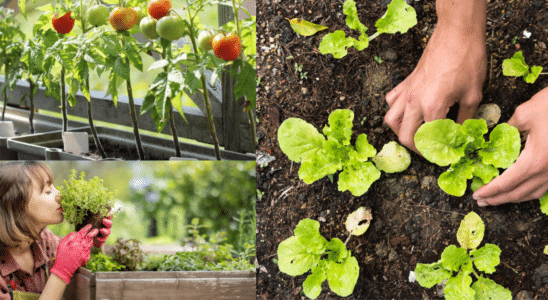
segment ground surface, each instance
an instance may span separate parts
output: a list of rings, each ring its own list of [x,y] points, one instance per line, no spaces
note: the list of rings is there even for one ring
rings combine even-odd
[[[446,168],[438,167],[413,153],[411,167],[402,173],[382,175],[362,197],[354,197],[348,191],[341,193],[327,177],[308,185],[298,179],[299,164],[293,163],[280,150],[276,135],[279,124],[289,117],[299,117],[321,130],[326,123],[328,115],[337,108],[351,109],[355,113],[353,137],[365,132],[370,142],[379,151],[386,142],[397,140],[397,136],[382,122],[388,108],[384,100],[385,94],[406,77],[417,63],[436,23],[434,1],[411,1],[420,22],[407,33],[377,38],[363,51],[350,50],[348,55],[340,60],[319,53],[317,49],[324,34],[341,29],[349,33],[342,10],[342,2],[317,0],[311,1],[259,0],[258,33],[259,62],[258,111],[260,122],[258,126],[259,150],[276,158],[266,166],[258,167],[257,187],[263,195],[257,206],[258,249],[259,265],[257,299],[306,299],[301,292],[306,275],[294,277],[281,273],[276,263],[278,244],[292,235],[295,227],[301,219],[308,218],[321,221],[320,233],[329,239],[336,237],[344,241],[346,237],[343,223],[348,214],[361,206],[371,206],[374,218],[370,229],[362,236],[351,240],[348,245],[360,264],[359,280],[352,295],[343,299],[440,299],[435,288],[426,289],[408,281],[409,272],[414,270],[417,262],[430,263],[437,261],[446,245],[457,244],[456,233],[461,220],[470,211],[476,211],[486,223],[486,232],[482,245],[487,242],[498,245],[502,250],[501,263],[489,278],[511,290],[513,296],[522,299],[548,299],[548,256],[541,253],[548,241],[548,217],[540,212],[538,200],[479,209],[468,190],[463,197],[452,197],[440,190],[436,179]],[[541,1],[493,1],[488,2],[487,44],[489,67],[482,103],[497,103],[502,111],[501,122],[507,122],[517,106],[548,85],[548,76],[541,76],[535,84],[526,84],[521,78],[503,77],[501,60],[511,57],[519,46],[529,64],[548,67],[548,3]],[[356,1],[361,22],[374,31],[374,22],[383,15],[389,0]],[[327,26],[327,30],[310,37],[296,36],[286,19],[300,18]],[[322,292],[318,299],[339,299],[324,283]],[[524,29],[533,33],[529,39],[522,37]],[[382,58],[381,65],[374,60],[374,55]],[[296,70],[295,63],[302,66],[302,73]]]

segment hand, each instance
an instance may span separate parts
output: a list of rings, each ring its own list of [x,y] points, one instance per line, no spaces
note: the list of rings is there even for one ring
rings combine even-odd
[[[55,274],[65,282],[68,284],[73,274],[80,266],[84,266],[87,262],[90,256],[91,247],[93,243],[93,238],[100,232],[96,229],[90,230],[92,226],[89,224],[77,232],[73,232],[66,236],[60,243],[57,250],[57,254],[54,265],[50,272]]]
[[[457,122],[461,124],[468,118],[472,118],[482,98],[482,86],[486,76],[487,62],[485,44],[485,30],[474,33],[470,30],[463,30],[444,26],[439,22],[415,69],[407,78],[386,95],[385,99],[390,108],[384,119],[387,124],[399,137],[399,142],[419,154],[414,144],[414,135],[423,121],[427,122],[446,117],[450,107],[455,103],[459,103]]]
[[[528,101],[517,107],[508,124],[516,127],[521,132],[525,132],[527,139],[523,150],[515,163],[511,166],[499,176],[486,185],[476,191],[473,196],[478,202],[478,206],[497,205],[510,202],[521,202],[542,197],[548,189],[548,137],[546,131],[548,127],[548,88],[545,88],[535,95]]]
[[[112,223],[111,218],[112,220],[112,215],[110,215],[105,219],[103,219],[103,225],[107,228],[102,228],[100,231],[100,235],[99,235],[94,238],[93,245],[94,247],[99,248],[103,245],[110,234],[111,232]]]

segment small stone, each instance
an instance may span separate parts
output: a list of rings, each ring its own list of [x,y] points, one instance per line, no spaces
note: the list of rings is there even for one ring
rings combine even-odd
[[[543,49],[543,50],[547,48],[545,43],[541,41],[539,41],[538,44],[539,48]]]
[[[519,232],[523,232],[527,230],[529,227],[529,223],[523,222],[521,222],[517,224],[517,229]]]
[[[342,95],[340,98],[340,101],[344,101],[345,99],[344,95],[343,97]]]
[[[498,122],[500,118],[501,114],[501,111],[498,105],[493,103],[489,103],[491,104],[484,104],[479,107],[474,117],[475,118],[484,119],[487,123],[488,127],[491,128],[495,126]]]
[[[539,287],[543,286],[544,284],[548,283],[548,266],[547,264],[543,264],[536,268],[532,277],[533,281],[534,281],[536,286]]]
[[[308,89],[304,87],[301,89],[301,90],[303,94],[303,95],[307,95],[308,93]]]
[[[392,248],[390,248],[390,251],[388,257],[388,261],[391,262],[392,262],[398,259],[399,257],[396,251]]]
[[[533,293],[531,291],[523,290],[517,293],[515,298],[513,299],[518,300],[533,300]]]
[[[384,60],[392,62],[396,61],[398,57],[396,51],[390,48],[389,48],[380,52],[380,55]]]
[[[436,289],[439,296],[443,297],[445,296],[444,291],[446,284],[448,280],[449,279],[446,279],[441,282],[442,283],[437,284]]]

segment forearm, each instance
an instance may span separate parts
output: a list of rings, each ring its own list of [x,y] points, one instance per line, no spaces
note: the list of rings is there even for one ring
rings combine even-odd
[[[39,299],[40,300],[53,300],[62,299],[62,297],[66,288],[67,284],[59,277],[55,274],[51,273],[44,289]]]
[[[481,36],[485,39],[486,21],[486,12],[487,0],[436,0],[436,10],[438,18],[438,25],[448,30],[456,30],[464,34],[471,34]]]

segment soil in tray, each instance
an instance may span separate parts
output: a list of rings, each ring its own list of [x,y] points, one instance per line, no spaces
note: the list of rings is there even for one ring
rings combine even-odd
[[[495,244],[501,248],[501,262],[495,273],[486,276],[509,289],[513,296],[531,296],[523,299],[548,299],[548,256],[541,253],[548,242],[548,217],[540,212],[538,200],[484,208],[478,207],[469,189],[463,197],[451,197],[438,187],[437,178],[446,168],[438,167],[412,152],[412,165],[404,173],[382,175],[362,197],[354,197],[348,192],[338,192],[336,174],[331,182],[327,177],[309,185],[298,179],[299,164],[293,163],[280,150],[276,135],[281,122],[289,117],[299,117],[321,130],[333,110],[340,108],[351,109],[354,113],[353,140],[361,133],[366,133],[370,142],[378,151],[388,141],[397,141],[397,136],[382,122],[388,108],[383,97],[414,69],[436,24],[435,1],[410,1],[417,13],[418,24],[405,34],[383,35],[371,42],[369,48],[359,52],[352,47],[344,59],[336,59],[317,50],[322,37],[329,32],[344,30],[347,35],[354,34],[345,24],[342,2],[314,1],[265,0],[258,2],[258,74],[262,80],[257,89],[257,110],[260,121],[257,130],[259,141],[258,150],[276,158],[265,167],[257,166],[257,187],[263,194],[257,206],[257,254],[258,260],[257,299],[305,299],[301,287],[307,275],[294,277],[281,273],[275,262],[279,243],[293,235],[295,227],[304,217],[320,221],[320,233],[327,238],[347,239],[344,224],[346,217],[360,206],[371,206],[373,215],[372,225],[364,235],[350,240],[348,247],[359,262],[360,275],[352,296],[341,298],[331,292],[326,282],[318,299],[441,299],[435,288],[427,289],[409,281],[409,274],[418,264],[436,262],[447,245],[457,245],[456,232],[463,217],[470,211],[477,212],[487,225],[483,242]],[[487,27],[488,75],[485,85],[482,103],[496,103],[502,110],[501,122],[507,122],[517,106],[548,86],[548,76],[542,74],[534,84],[528,84],[522,79],[502,76],[502,60],[513,56],[518,49],[522,50],[528,64],[548,67],[548,8],[543,1],[507,1],[493,0],[488,3]],[[374,22],[384,14],[389,1],[376,0],[356,2],[361,22],[374,32]],[[286,19],[301,18],[330,28],[311,37],[297,36]],[[302,79],[294,64],[302,65],[302,72],[307,72],[307,78]],[[529,39],[523,36],[524,29],[533,33]],[[374,56],[380,57],[384,63],[376,63]]]

